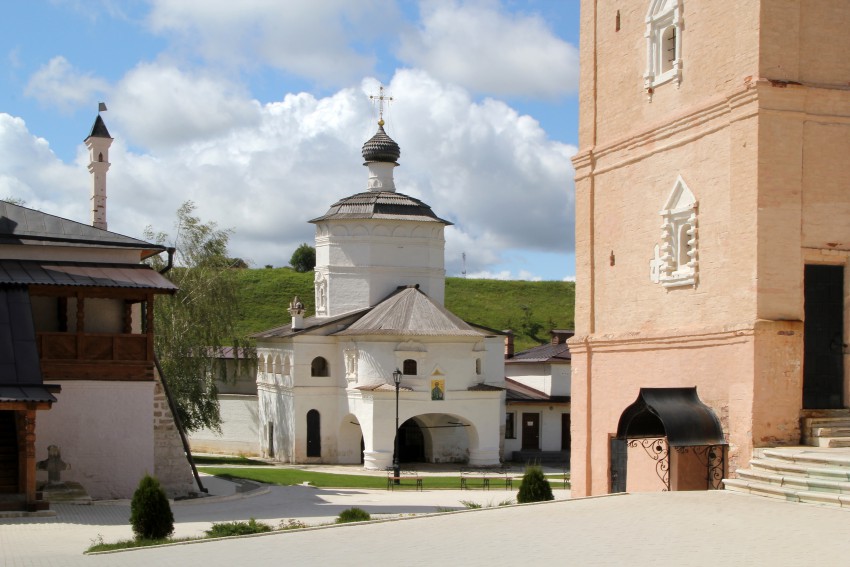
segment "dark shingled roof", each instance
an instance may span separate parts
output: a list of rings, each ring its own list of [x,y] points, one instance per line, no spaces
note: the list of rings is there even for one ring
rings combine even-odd
[[[98,114],[88,137],[112,138],[111,137],[101,116]]]
[[[443,307],[437,304],[416,287],[404,287],[399,289],[347,328],[333,335],[390,335],[413,336],[457,336],[484,337],[485,334],[475,329]]]
[[[26,287],[0,288],[0,402],[30,401],[35,402],[55,402],[56,398],[50,392],[59,392],[59,387],[43,384],[29,295]]]
[[[396,163],[400,156],[400,146],[385,133],[382,122],[380,121],[377,133],[365,143],[362,148],[362,156],[368,162],[373,161]]]
[[[0,260],[0,285],[45,285],[118,288],[152,289],[162,292],[175,293],[178,287],[156,271],[144,264],[119,264],[10,260]]]
[[[0,200],[0,244],[51,245],[90,247],[128,248],[143,251],[142,258],[165,251],[166,247],[93,227],[88,225]]]
[[[334,219],[382,219],[438,222],[448,226],[454,224],[436,216],[431,207],[419,200],[400,193],[385,191],[368,191],[349,196],[333,204],[323,216],[310,220],[311,223]]]

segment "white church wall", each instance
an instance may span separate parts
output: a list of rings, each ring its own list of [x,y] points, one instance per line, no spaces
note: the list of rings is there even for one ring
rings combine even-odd
[[[295,429],[293,395],[292,390],[275,383],[258,382],[258,429],[260,452],[262,456],[275,459],[284,462],[293,462]]]
[[[203,429],[189,433],[190,446],[193,452],[200,452],[257,456],[261,454],[260,443],[258,395],[221,394],[218,396],[222,421],[220,434],[210,429]]]
[[[71,467],[62,473],[61,478],[67,481],[79,482],[94,499],[130,498],[143,474],[154,472],[154,382],[57,381],[63,388],[50,412],[40,412],[36,427],[36,461],[47,458],[47,447],[52,444],[59,447],[62,459]]]
[[[340,425],[340,399],[343,393],[339,388],[327,387],[296,387],[293,392],[292,429],[294,433],[293,446],[293,454],[294,462],[314,462],[331,463],[336,462],[337,454],[337,435]],[[307,457],[307,414],[312,410],[318,411],[320,419],[321,457]]]

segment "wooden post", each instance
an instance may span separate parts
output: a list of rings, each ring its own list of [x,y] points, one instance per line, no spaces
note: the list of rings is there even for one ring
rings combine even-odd
[[[146,323],[147,351],[147,360],[150,361],[154,360],[154,294],[150,293],[147,296]]]
[[[27,510],[34,510],[36,506],[36,486],[35,437],[35,427],[36,411],[32,409],[16,411],[19,454],[19,489],[24,493]]]
[[[84,357],[84,340],[85,302],[82,292],[77,292],[76,297],[76,337],[77,359],[81,361]]]

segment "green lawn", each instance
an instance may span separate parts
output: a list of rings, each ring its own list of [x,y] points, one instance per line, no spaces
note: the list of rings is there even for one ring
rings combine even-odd
[[[498,330],[511,329],[515,332],[515,345],[517,352],[549,341],[551,328],[573,329],[575,282],[551,281],[537,282],[455,278],[446,278],[445,304],[448,309],[466,321]],[[239,285],[241,317],[236,329],[239,335],[248,334],[287,324],[291,321],[284,308],[295,295],[299,296],[310,316],[314,312],[313,272],[298,273],[289,268],[236,269]]]
[[[346,488],[385,489],[387,485],[386,476],[356,475],[325,473],[286,468],[217,467],[199,467],[199,471],[224,478],[234,478],[252,480],[264,483],[287,486],[308,483],[313,486],[324,488]],[[460,474],[449,476],[424,476],[423,489],[460,489]],[[562,475],[551,475],[550,482],[557,488],[563,488]],[[503,488],[504,484],[495,474],[491,481],[491,489]],[[415,481],[402,481],[401,489],[416,489]],[[518,489],[522,474],[518,473],[514,477],[513,488]]]

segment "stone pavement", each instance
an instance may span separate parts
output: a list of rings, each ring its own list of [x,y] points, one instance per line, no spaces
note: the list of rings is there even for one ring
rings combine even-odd
[[[81,554],[99,534],[107,542],[131,537],[127,501],[86,506],[58,505],[55,518],[12,518],[0,520],[0,562],[5,566],[180,566],[301,565],[354,566],[499,565],[550,562],[573,565],[789,565],[847,565],[850,560],[850,510],[792,503],[719,491],[616,495],[608,497],[568,500],[568,491],[559,490],[556,502],[412,517],[377,523],[353,524],[89,556]],[[433,512],[439,507],[461,508],[460,500],[474,500],[487,506],[515,496],[515,491],[403,491],[318,489],[304,486],[266,488],[246,496],[235,493],[234,484],[208,478],[209,489],[220,497],[174,504],[177,537],[198,535],[213,522],[255,518],[275,525],[281,519],[296,518],[313,525],[331,521],[345,508],[357,505],[380,517]]]

